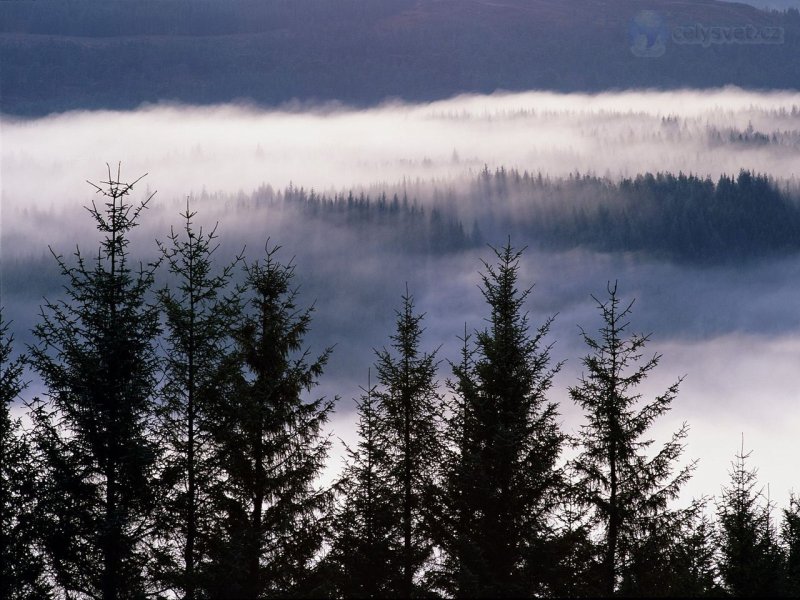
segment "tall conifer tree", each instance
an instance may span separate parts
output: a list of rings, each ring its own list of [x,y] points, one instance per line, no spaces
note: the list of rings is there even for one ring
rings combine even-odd
[[[717,542],[718,538],[716,524],[705,512],[705,502],[697,504],[697,509],[685,522],[680,534],[673,542],[670,560],[670,574],[659,582],[661,590],[667,595],[679,597],[719,597],[725,595],[719,580]]]
[[[396,314],[396,330],[391,336],[391,350],[384,348],[377,352],[376,370],[381,388],[378,395],[386,421],[386,430],[390,452],[390,476],[399,496],[399,536],[401,541],[400,562],[402,571],[398,593],[402,598],[409,598],[423,592],[419,576],[431,555],[432,539],[429,520],[426,509],[436,482],[436,465],[441,453],[438,429],[440,406],[436,378],[437,364],[435,353],[421,351],[423,314],[415,314],[413,298],[406,289],[401,308]]]
[[[602,593],[611,596],[622,588],[628,593],[639,594],[655,593],[647,586],[654,568],[663,569],[669,549],[667,544],[678,533],[686,512],[670,510],[669,502],[677,497],[681,487],[690,477],[694,463],[684,467],[677,466],[688,430],[685,424],[652,456],[648,452],[654,441],[646,437],[655,420],[666,413],[677,393],[679,381],[651,402],[643,402],[636,389],[659,363],[659,354],[640,363],[649,336],[636,334],[626,337],[633,302],[622,306],[616,284],[608,288],[609,297],[604,303],[595,298],[603,319],[599,339],[583,332],[583,338],[591,352],[582,360],[586,371],[581,377],[578,385],[570,388],[570,396],[584,410],[587,421],[579,435],[581,451],[573,466],[581,499],[586,502],[604,539],[602,562],[604,569]]]
[[[216,227],[208,232],[194,225],[195,212],[191,211],[187,202],[182,235],[172,230],[169,245],[159,244],[175,287],[160,289],[159,298],[165,315],[166,335],[165,377],[159,414],[159,433],[165,452],[163,460],[164,484],[168,487],[162,505],[161,543],[153,549],[161,558],[161,579],[169,587],[180,592],[188,600],[193,600],[197,595],[202,564],[208,561],[211,523],[214,518],[212,497],[218,486],[218,470],[215,464],[214,440],[215,422],[221,403],[225,402],[226,382],[231,376],[232,329],[241,313],[236,291],[229,289],[236,261],[215,271],[213,260],[217,245]]]
[[[106,600],[142,596],[147,590],[145,541],[150,531],[155,499],[153,482],[157,451],[150,435],[158,367],[154,342],[159,332],[158,311],[148,300],[152,291],[154,266],[133,265],[129,257],[129,235],[149,199],[135,206],[127,198],[138,181],[125,183],[108,168],[108,179],[95,187],[105,206],[90,205],[89,211],[104,238],[94,259],[88,259],[76,249],[74,267],[56,254],[65,281],[66,299],[46,303],[34,332],[39,343],[31,349],[31,360],[47,387],[47,402],[37,404],[32,414],[36,427],[38,451],[47,467],[48,488],[42,502],[47,518],[46,546],[57,584],[68,594],[77,593]]]
[[[356,447],[347,449],[348,461],[338,487],[339,504],[332,524],[333,530],[332,549],[326,558],[334,571],[335,594],[342,597],[363,598],[397,597],[401,582],[401,547],[399,539],[399,493],[390,478],[390,451],[386,415],[379,401],[375,387],[369,383],[358,405],[358,441]]]
[[[303,349],[303,340],[310,326],[312,309],[297,308],[298,289],[293,286],[294,266],[281,264],[275,256],[279,248],[268,249],[265,260],[245,266],[245,292],[249,298],[249,311],[236,333],[241,374],[228,390],[230,401],[221,406],[216,437],[224,484],[214,502],[219,517],[207,575],[211,581],[209,593],[215,597],[256,598],[316,594],[316,564],[325,533],[323,516],[330,511],[332,491],[319,487],[318,479],[327,459],[330,442],[321,431],[333,409],[334,401],[323,398],[309,400],[304,396],[316,386],[331,349],[309,361],[309,351]]]
[[[783,510],[783,522],[781,530],[781,534],[786,560],[786,573],[785,577],[786,589],[786,594],[791,597],[800,597],[800,499],[793,494],[790,498],[789,506]]]
[[[24,598],[47,598],[51,591],[45,576],[45,563],[36,545],[41,533],[36,508],[39,482],[36,475],[32,452],[19,420],[11,416],[11,407],[26,386],[22,379],[24,365],[22,357],[13,357],[13,339],[0,307],[0,598],[11,600],[20,600]]]
[[[473,462],[478,454],[474,452],[473,417],[472,411],[477,400],[477,379],[475,373],[475,353],[474,344],[465,324],[464,336],[458,338],[461,343],[459,362],[449,363],[454,377],[447,382],[450,393],[447,397],[443,431],[442,458],[439,464],[439,478],[438,495],[431,503],[433,529],[435,542],[443,551],[442,561],[438,568],[437,586],[450,595],[470,595],[476,588],[477,583],[472,568],[479,561],[481,540],[477,538],[475,529],[476,517],[474,513],[476,482],[473,477],[475,466]]]
[[[771,521],[772,505],[758,488],[757,471],[748,467],[747,463],[750,453],[745,453],[743,446],[736,456],[731,468],[729,485],[724,487],[717,511],[719,532],[720,572],[725,589],[730,595],[740,597],[775,597],[781,595],[783,586],[783,562],[774,527]]]
[[[543,343],[551,324],[551,319],[532,332],[524,306],[532,289],[518,288],[520,251],[509,245],[495,251],[496,265],[485,264],[481,290],[489,308],[488,327],[477,332],[474,350],[466,339],[461,363],[454,368],[456,405],[450,411],[455,417],[451,422],[449,438],[460,456],[450,462],[450,482],[461,488],[447,494],[450,514],[461,530],[448,553],[457,595],[483,597],[512,597],[548,593],[548,574],[552,572],[552,513],[559,500],[563,479],[557,463],[565,437],[558,427],[556,406],[547,400],[546,394],[560,365],[550,367],[550,347]]]

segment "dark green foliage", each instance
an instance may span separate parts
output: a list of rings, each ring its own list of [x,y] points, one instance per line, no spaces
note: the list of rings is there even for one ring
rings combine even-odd
[[[705,501],[693,503],[689,509],[681,511],[668,511],[661,519],[647,519],[648,529],[640,528],[636,533],[635,545],[625,558],[626,562],[620,564],[621,580],[618,594],[624,596],[687,597],[717,597],[725,595],[720,585],[717,564],[717,539],[715,526],[705,513]]]
[[[581,247],[603,252],[638,252],[658,258],[693,264],[714,264],[740,262],[800,249],[796,232],[800,226],[800,209],[795,197],[766,176],[742,170],[735,178],[724,174],[716,181],[694,175],[663,173],[647,173],[616,181],[591,175],[578,174],[552,179],[512,170],[499,169],[493,173],[486,170],[473,183],[469,199],[495,202],[493,231],[526,239],[542,247],[561,249]],[[503,211],[503,205],[515,201],[515,211]]]
[[[249,297],[249,312],[235,333],[241,372],[226,391],[228,401],[220,407],[215,437],[220,471],[219,490],[213,500],[216,520],[209,549],[209,564],[203,569],[210,595],[215,597],[250,598],[300,596],[315,593],[315,566],[325,532],[323,516],[330,510],[331,491],[319,488],[317,480],[326,461],[330,441],[321,433],[335,402],[325,399],[307,400],[304,395],[314,388],[330,353],[330,348],[309,363],[309,351],[301,348],[310,323],[312,309],[301,310],[296,307],[297,289],[293,288],[294,267],[276,261],[277,248],[268,250],[265,260],[246,266],[245,292]]]
[[[493,172],[486,169],[477,175],[467,189],[458,191],[434,181],[411,188],[415,196],[404,196],[406,185],[391,186],[375,193],[321,194],[293,187],[279,192],[263,186],[248,198],[220,196],[213,200],[235,202],[238,210],[250,213],[264,207],[277,206],[301,213],[304,227],[326,232],[332,227],[358,231],[360,242],[385,248],[402,248],[405,253],[441,254],[479,247],[486,238],[509,235],[546,250],[581,248],[603,252],[630,252],[665,260],[698,265],[734,264],[800,251],[800,208],[796,186],[787,188],[767,176],[744,171],[735,176],[722,175],[717,181],[693,175],[665,173],[647,173],[617,181],[592,175],[573,174],[555,179],[502,167]],[[481,223],[465,230],[461,220],[464,208],[481,213]]]
[[[553,537],[549,544],[551,555],[546,575],[547,589],[552,596],[561,597],[593,597],[602,595],[602,564],[600,558],[600,545],[593,535],[592,522],[584,506],[574,499],[579,495],[579,490],[570,488],[568,481],[567,486],[563,492],[561,505],[556,510],[553,522]]]
[[[433,530],[434,539],[443,552],[442,562],[437,569],[436,585],[450,595],[454,595],[475,589],[476,583],[471,567],[480,561],[480,542],[475,536],[475,517],[472,508],[476,500],[473,476],[476,453],[471,451],[474,443],[471,414],[472,408],[477,400],[477,387],[472,339],[465,324],[464,336],[458,339],[462,342],[460,362],[450,364],[454,378],[447,381],[450,394],[446,402],[447,409],[442,435],[442,457],[439,464],[439,484],[436,497],[431,502],[431,521],[435,526]]]
[[[686,515],[684,511],[674,511],[669,506],[691,474],[694,464],[673,471],[682,452],[687,429],[685,424],[652,456],[647,453],[654,441],[645,437],[655,420],[666,413],[677,393],[678,382],[651,402],[642,404],[636,389],[658,364],[660,355],[641,361],[644,347],[649,338],[636,333],[625,339],[632,303],[621,307],[615,284],[609,287],[609,299],[604,302],[595,299],[602,314],[603,322],[598,340],[583,332],[583,338],[591,352],[582,360],[586,370],[577,386],[570,388],[570,396],[584,411],[587,421],[579,433],[580,454],[573,464],[580,498],[592,512],[595,524],[602,536],[603,594],[612,596],[619,591],[637,595],[652,595],[663,589],[663,572],[668,569],[670,548]]]
[[[705,512],[705,503],[698,503],[695,510],[684,523],[678,536],[672,540],[670,571],[661,585],[665,595],[681,597],[719,597],[724,595],[724,591],[720,584],[718,564],[717,533],[716,525]]]
[[[402,548],[400,541],[400,495],[391,478],[391,455],[385,410],[378,400],[375,387],[368,384],[358,406],[358,445],[347,449],[348,461],[338,485],[338,505],[331,524],[332,548],[326,559],[332,570],[335,594],[339,597],[358,598],[375,598],[396,597],[401,588]]]
[[[757,471],[748,467],[746,462],[750,455],[742,449],[732,464],[729,487],[724,487],[717,509],[720,554],[719,567],[725,589],[729,595],[737,597],[750,597],[754,596],[773,597],[781,595],[783,588],[783,560],[771,514],[773,507],[758,488]]]
[[[385,348],[376,352],[376,369],[380,387],[378,395],[385,421],[389,466],[388,474],[390,483],[398,497],[397,526],[400,547],[398,561],[401,567],[400,586],[395,592],[405,599],[425,592],[426,583],[418,580],[432,552],[432,539],[427,509],[436,481],[436,466],[441,454],[438,430],[440,399],[437,392],[435,352],[426,354],[420,348],[423,329],[420,325],[425,315],[415,314],[413,298],[406,292],[402,299],[402,308],[397,312],[396,331],[391,336],[391,350]]]
[[[37,517],[36,500],[39,489],[33,457],[27,437],[23,431],[20,420],[12,418],[10,409],[26,386],[22,380],[23,359],[13,357],[13,337],[9,332],[9,324],[5,321],[0,307],[0,598],[11,600],[36,597],[45,598],[50,596],[51,589],[45,577],[45,563],[36,545],[41,533]]]
[[[173,230],[170,235],[171,246],[159,245],[174,284],[160,291],[159,297],[166,321],[165,376],[161,392],[162,401],[158,409],[160,440],[164,453],[162,461],[163,483],[166,489],[162,502],[158,535],[160,542],[153,551],[158,555],[159,578],[167,588],[181,590],[184,598],[190,600],[196,597],[203,564],[208,562],[210,534],[215,518],[213,496],[219,485],[214,443],[215,421],[225,397],[226,383],[235,371],[230,368],[231,330],[240,314],[238,298],[228,290],[235,263],[224,266],[218,274],[214,274],[213,255],[216,249],[216,227],[207,233],[193,225],[195,213],[190,211],[187,202],[182,235]]]
[[[147,303],[153,282],[153,266],[133,268],[128,257],[129,234],[146,202],[134,207],[126,199],[134,184],[122,183],[109,169],[108,180],[96,187],[106,205],[99,209],[93,201],[89,211],[104,237],[96,257],[89,262],[79,250],[75,251],[76,266],[70,266],[62,257],[56,256],[65,280],[65,300],[47,302],[34,332],[39,344],[31,348],[31,361],[47,387],[47,401],[36,404],[31,415],[34,421],[38,460],[42,462],[47,488],[41,492],[40,504],[46,524],[44,545],[57,584],[68,593],[81,593],[108,600],[141,596],[148,590],[146,540],[155,503],[153,480],[158,449],[151,433],[158,364],[154,348],[159,328],[157,308]]]
[[[793,597],[800,597],[800,500],[797,496],[791,495],[789,507],[783,510],[783,522],[781,530],[781,537],[785,554],[785,563],[786,571],[785,575],[786,595]]]
[[[670,409],[679,384],[647,403],[637,390],[661,359],[643,357],[648,336],[627,334],[632,304],[622,305],[615,284],[599,307],[604,321],[598,337],[582,334],[590,353],[582,360],[585,372],[570,394],[588,418],[574,442],[579,456],[562,467],[561,452],[566,440],[548,393],[560,364],[552,366],[547,338],[552,319],[533,330],[524,309],[532,288],[518,288],[521,254],[509,244],[495,251],[496,264],[484,263],[481,290],[489,310],[486,328],[463,335],[460,359],[454,363],[446,402],[438,394],[436,353],[422,351],[423,319],[406,290],[389,347],[376,352],[378,386],[369,382],[358,404],[358,437],[333,492],[319,483],[331,446],[323,431],[335,401],[311,398],[331,350],[314,358],[304,345],[313,309],[298,308],[293,266],[281,264],[268,246],[265,259],[245,267],[242,287],[232,286],[235,263],[215,269],[216,233],[196,228],[188,205],[182,230],[160,247],[170,285],[154,293],[154,265],[134,267],[128,253],[129,235],[146,203],[134,207],[126,200],[134,185],[120,183],[119,171],[99,188],[107,204],[89,209],[104,238],[95,258],[75,252],[75,267],[58,255],[56,262],[66,280],[64,299],[45,303],[30,358],[48,393],[30,403],[30,430],[9,412],[23,390],[23,360],[14,357],[7,323],[0,320],[0,597],[117,598],[176,596],[188,598],[344,597],[695,596],[799,595],[800,586],[800,506],[795,496],[783,513],[780,534],[743,451],[738,455],[712,521],[700,501],[683,510],[672,506],[694,466],[679,466],[687,430],[685,424],[661,447],[648,438],[654,423]],[[330,199],[291,190],[278,200],[334,223],[408,224],[401,234],[418,241],[432,238],[455,222],[400,200]],[[757,196],[782,215],[782,201],[766,180],[746,174],[714,184],[691,179],[650,177],[621,183],[638,193],[653,190],[674,207],[673,187],[725,196],[713,210],[731,232],[740,227],[739,204],[755,214]],[[507,192],[516,186],[547,187],[542,181],[503,170],[492,176],[486,169],[479,184]],[[593,190],[600,180],[575,178],[570,189]],[[156,353],[160,316],[164,317],[163,353]]]
[[[474,353],[468,348],[466,339],[461,364],[454,368],[456,399],[449,438],[458,445],[456,459],[451,461],[450,485],[462,487],[449,492],[451,517],[458,523],[458,536],[450,547],[451,579],[458,588],[455,593],[461,596],[508,597],[546,593],[549,587],[548,574],[554,572],[553,551],[555,540],[551,517],[558,503],[563,477],[556,464],[565,438],[558,425],[555,405],[546,400],[546,394],[560,365],[550,368],[550,347],[543,344],[552,320],[547,321],[532,334],[524,308],[531,289],[518,290],[517,284],[520,253],[509,245],[496,251],[497,265],[484,264],[481,289],[490,311],[487,328],[477,332]]]
[[[291,186],[279,194],[270,194],[265,190],[256,191],[252,197],[256,206],[267,202],[278,203],[301,212],[306,223],[312,218],[321,220],[327,229],[332,225],[346,228],[359,227],[360,239],[365,242],[379,243],[382,247],[401,247],[407,252],[436,253],[447,253],[474,246],[479,241],[465,233],[462,223],[452,211],[446,212],[435,207],[427,208],[415,199],[409,199],[404,192],[402,197],[395,192],[390,199],[385,192],[371,196],[362,192],[356,195],[351,191],[347,194],[320,194]]]

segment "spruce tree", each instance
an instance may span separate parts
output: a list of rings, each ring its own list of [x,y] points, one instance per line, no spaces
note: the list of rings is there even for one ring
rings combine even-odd
[[[454,377],[446,382],[450,393],[446,399],[442,451],[437,496],[431,503],[431,521],[435,526],[433,531],[435,543],[443,550],[442,560],[438,568],[436,585],[450,596],[465,595],[476,589],[476,582],[470,568],[479,560],[481,540],[475,537],[475,515],[471,512],[475,502],[475,482],[472,477],[474,466],[471,462],[478,455],[473,451],[474,437],[472,433],[473,419],[470,411],[476,400],[477,388],[475,372],[475,351],[465,323],[464,336],[457,338],[461,341],[460,359],[457,363],[449,362]]]
[[[771,519],[772,505],[758,486],[757,471],[748,467],[747,461],[750,456],[743,448],[737,453],[730,472],[730,481],[728,486],[723,487],[722,496],[717,508],[719,535],[720,561],[719,566],[724,586],[728,594],[737,597],[750,597],[754,596],[773,597],[780,595],[783,587],[783,559]]]
[[[358,442],[355,448],[347,448],[348,461],[338,486],[338,506],[332,523],[333,541],[327,560],[333,571],[335,596],[351,598],[373,598],[396,597],[400,588],[401,548],[399,541],[399,494],[390,480],[390,451],[386,415],[378,399],[375,386],[368,383],[358,405]]]
[[[703,506],[702,502],[692,504],[689,508],[681,511],[668,511],[660,518],[641,519],[631,533],[629,545],[631,550],[624,555],[619,566],[620,580],[618,592],[621,596],[711,596],[720,595],[721,589],[717,583],[717,575],[715,561],[715,542],[713,525],[705,515],[699,516]]]
[[[33,415],[38,456],[43,462],[48,485],[40,502],[47,525],[45,545],[57,585],[68,595],[79,594],[111,600],[143,596],[148,590],[146,543],[156,500],[153,486],[157,449],[149,435],[152,422],[158,365],[154,346],[159,327],[157,308],[148,303],[152,288],[154,266],[132,265],[129,256],[129,235],[150,198],[134,206],[127,198],[139,180],[126,184],[108,168],[108,180],[94,186],[103,199],[104,207],[93,202],[88,209],[103,237],[98,253],[90,260],[76,249],[74,267],[54,253],[66,282],[66,299],[46,303],[34,332],[39,342],[30,348],[31,360],[47,388],[47,400],[34,405]]]
[[[45,576],[45,563],[35,543],[40,533],[36,516],[36,500],[39,489],[29,442],[22,429],[20,419],[13,419],[10,409],[26,386],[22,379],[24,365],[22,357],[13,357],[13,337],[9,332],[9,324],[5,321],[0,307],[0,598],[11,600],[34,597],[47,598],[51,591]]]
[[[673,530],[667,529],[666,538],[659,541],[659,535],[654,536],[653,544],[656,556],[665,557],[666,564],[664,568],[653,570],[649,576],[658,580],[647,586],[651,593],[664,596],[685,597],[719,597],[725,595],[719,581],[716,525],[706,513],[706,498],[694,503],[691,510],[687,511],[677,533]]]
[[[586,371],[581,377],[578,385],[570,388],[570,396],[585,412],[587,422],[579,432],[580,453],[573,463],[579,497],[589,509],[602,537],[602,594],[611,596],[621,589],[632,594],[654,594],[652,575],[654,569],[664,570],[672,538],[676,536],[687,513],[668,506],[691,475],[695,463],[681,468],[677,466],[688,429],[685,424],[654,454],[648,453],[654,441],[646,437],[655,420],[666,413],[677,393],[679,381],[651,402],[644,402],[636,389],[659,363],[660,354],[643,360],[643,350],[650,336],[636,334],[626,337],[633,302],[622,306],[616,284],[608,287],[609,298],[604,303],[594,298],[602,315],[603,323],[597,339],[582,331],[583,338],[591,352],[582,360]]]
[[[792,494],[788,508],[783,509],[783,522],[781,530],[781,536],[784,548],[785,558],[785,572],[786,595],[792,597],[800,597],[800,499]]]
[[[441,454],[438,430],[440,407],[436,378],[437,364],[435,354],[421,351],[423,314],[415,314],[413,298],[406,289],[401,309],[396,312],[396,330],[391,336],[391,349],[384,348],[376,352],[376,368],[380,389],[378,395],[386,421],[386,430],[390,452],[390,480],[399,496],[399,535],[401,542],[399,562],[401,570],[399,597],[408,598],[421,594],[427,586],[418,579],[431,556],[432,538],[427,508],[435,486],[436,466]]]
[[[198,595],[200,564],[207,562],[210,527],[214,518],[212,497],[217,487],[218,472],[215,464],[213,432],[219,404],[225,401],[226,380],[230,377],[231,331],[239,314],[239,303],[235,291],[229,290],[236,261],[215,272],[213,260],[217,245],[216,227],[207,232],[192,223],[196,213],[191,211],[187,202],[182,235],[171,229],[169,245],[158,243],[174,287],[160,290],[159,297],[164,312],[166,330],[165,375],[159,409],[159,433],[165,452],[161,467],[167,489],[162,502],[160,536],[162,541],[152,550],[159,558],[161,582],[191,600]]]
[[[316,385],[330,354],[330,348],[311,361],[302,343],[311,323],[312,308],[303,310],[296,307],[298,291],[293,285],[294,266],[281,264],[276,258],[277,248],[268,249],[264,260],[245,266],[245,293],[249,299],[249,310],[235,333],[240,372],[226,390],[229,400],[220,406],[215,437],[223,484],[213,500],[219,517],[205,575],[211,597],[256,598],[317,594],[317,575],[315,571],[325,533],[323,517],[330,511],[332,491],[320,487],[317,481],[326,462],[330,443],[321,431],[333,409],[334,400],[305,398]]]
[[[549,594],[558,597],[595,597],[601,595],[602,565],[599,559],[598,542],[593,535],[592,521],[583,504],[577,499],[578,493],[570,487],[567,481],[561,504],[558,508],[554,518],[554,537],[550,545],[552,558],[546,578]]]
[[[462,428],[457,471],[452,476],[464,486],[458,494],[451,494],[459,503],[453,508],[467,519],[461,523],[468,535],[462,535],[454,559],[460,596],[509,597],[547,593],[550,586],[548,579],[553,570],[553,517],[564,479],[557,465],[564,439],[557,422],[557,407],[545,397],[560,366],[550,367],[550,346],[544,344],[552,318],[532,332],[524,307],[532,288],[520,290],[517,284],[521,252],[509,244],[495,251],[497,265],[485,264],[481,290],[489,308],[488,327],[477,332],[474,354],[466,349],[463,366],[455,370],[460,407],[455,408],[462,416],[454,425]]]

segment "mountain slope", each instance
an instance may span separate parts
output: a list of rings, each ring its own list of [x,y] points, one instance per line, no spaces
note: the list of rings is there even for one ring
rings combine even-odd
[[[767,13],[746,5],[704,0],[374,0],[198,0],[126,0],[110,3],[100,0],[39,0],[37,2],[0,2],[0,108],[4,113],[33,115],[79,108],[132,108],[144,102],[171,100],[189,103],[209,103],[245,99],[270,106],[290,101],[338,101],[365,106],[390,98],[429,100],[466,92],[531,89],[586,91],[640,87],[714,87],[729,84],[758,88],[800,89],[800,12]],[[780,39],[744,43],[731,37],[706,45],[675,42],[675,35],[697,25],[780,32]],[[666,45],[663,55],[646,57],[631,47],[639,34]]]

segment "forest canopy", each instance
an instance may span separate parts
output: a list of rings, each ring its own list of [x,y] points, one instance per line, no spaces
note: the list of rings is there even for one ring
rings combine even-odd
[[[357,409],[357,441],[333,483],[321,480],[333,443],[325,428],[341,399],[315,394],[334,347],[312,354],[306,341],[315,310],[295,286],[295,265],[269,240],[261,254],[220,262],[217,230],[201,227],[189,202],[168,238],[158,244],[159,260],[144,263],[130,233],[146,218],[149,199],[132,200],[134,186],[110,169],[88,209],[100,235],[98,249],[65,257],[53,252],[66,295],[43,305],[33,344],[20,351],[0,311],[0,426],[3,534],[0,538],[3,597],[167,598],[374,597],[527,597],[611,595],[796,595],[800,584],[797,498],[778,508],[763,491],[743,445],[731,464],[730,479],[717,498],[679,499],[697,464],[684,457],[688,423],[657,443],[652,430],[680,399],[680,377],[655,396],[641,394],[641,386],[660,365],[662,355],[646,353],[651,337],[632,328],[634,304],[615,282],[593,297],[597,317],[583,329],[583,373],[567,390],[585,420],[578,434],[563,429],[552,386],[563,364],[552,360],[551,317],[533,323],[525,306],[537,297],[523,273],[525,251],[507,242],[488,251],[479,271],[486,320],[476,329],[459,331],[460,355],[441,357],[410,289],[397,299],[394,328],[375,352]],[[420,215],[411,203],[321,198],[294,191],[279,198],[309,211]],[[680,185],[713,193],[770,186],[767,180],[744,173],[717,183],[682,177],[645,177],[620,183],[620,189],[643,190]],[[43,381],[43,394],[30,398],[22,375],[27,366]],[[508,176],[486,174],[475,185],[506,185]],[[24,420],[12,418],[11,408],[21,400],[28,409]],[[156,272],[166,269],[171,276],[157,285]],[[530,176],[515,174],[509,180],[529,183]]]

